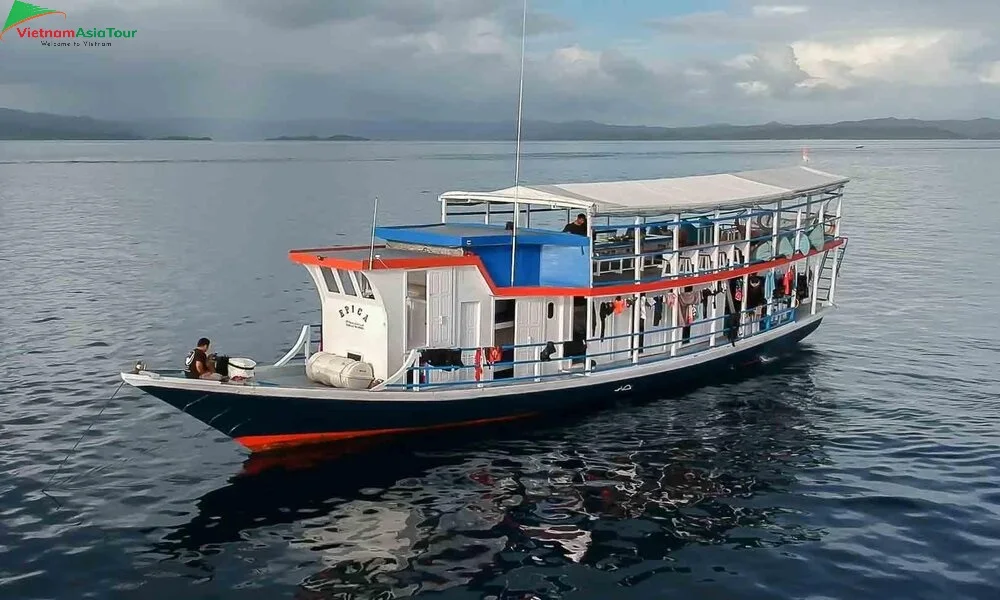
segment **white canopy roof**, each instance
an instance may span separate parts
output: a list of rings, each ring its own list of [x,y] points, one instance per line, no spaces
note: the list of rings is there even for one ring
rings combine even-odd
[[[476,204],[484,202],[514,203],[516,189],[518,203],[588,210],[594,215],[646,215],[731,209],[776,201],[830,189],[847,183],[850,179],[803,166],[790,167],[725,174],[716,174],[643,180],[520,186],[489,192],[469,192],[453,191],[440,195],[441,202]]]

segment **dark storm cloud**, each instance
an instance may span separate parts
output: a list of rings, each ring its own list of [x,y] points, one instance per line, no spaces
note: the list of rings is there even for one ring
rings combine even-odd
[[[266,2],[258,0],[137,0],[122,8],[84,0],[65,0],[73,24],[117,24],[140,30],[138,38],[111,48],[80,52],[46,49],[32,41],[12,39],[0,42],[0,105],[117,118],[172,116],[411,118],[496,120],[512,118],[516,108],[521,22],[521,0],[407,0]],[[730,10],[660,19],[651,30],[636,22],[636,32],[654,35],[622,43],[615,39],[587,37],[566,15],[530,12],[528,34],[549,36],[528,40],[525,70],[525,117],[533,119],[589,119],[620,123],[689,124],[710,121],[820,121],[890,115],[935,117],[997,115],[1000,85],[1000,3],[955,0],[946,6],[927,0],[738,2]]]
[[[320,26],[327,23],[366,20],[391,25],[396,31],[423,32],[438,29],[444,22],[457,24],[475,19],[496,17],[511,34],[520,35],[523,17],[523,5],[516,1],[478,0],[369,0],[365,1],[291,0],[276,2],[269,0],[225,0],[232,8],[271,26],[292,29]],[[529,10],[526,28],[528,35],[534,35],[572,30],[574,26],[570,20],[547,13]]]

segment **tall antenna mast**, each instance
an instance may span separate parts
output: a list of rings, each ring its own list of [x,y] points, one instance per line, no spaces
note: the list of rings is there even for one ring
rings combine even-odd
[[[369,270],[373,269],[375,237],[376,237],[376,228],[378,204],[378,198],[376,195],[374,201],[371,235],[369,262]]]
[[[527,0],[524,0],[523,6],[522,27],[521,62],[520,68],[517,125],[517,131],[515,161],[514,192],[514,214],[510,273],[510,285],[514,287],[515,277],[516,241],[519,217],[519,193],[518,189],[519,181],[519,169],[521,134],[521,124],[523,89],[526,21]]]

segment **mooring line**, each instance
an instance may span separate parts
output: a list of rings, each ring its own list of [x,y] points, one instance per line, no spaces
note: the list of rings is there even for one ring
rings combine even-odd
[[[101,416],[107,407],[124,385],[125,381],[122,382],[111,396],[105,402],[96,416],[91,422],[72,448],[66,455],[54,473],[50,477],[48,481],[41,491],[46,496],[53,500],[60,509],[62,507],[56,498],[49,495],[46,491],[51,484],[56,475],[60,472],[68,459],[74,452],[95,423]],[[70,477],[69,482],[74,478]]]

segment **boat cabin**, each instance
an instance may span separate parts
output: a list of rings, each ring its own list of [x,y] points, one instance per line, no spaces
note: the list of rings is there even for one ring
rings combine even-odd
[[[526,186],[487,192],[450,192],[440,195],[441,223],[373,227],[373,245],[293,250],[290,259],[307,267],[319,291],[322,308],[322,351],[371,364],[377,388],[425,389],[440,386],[484,386],[503,379],[511,383],[591,372],[702,351],[749,337],[823,308],[834,301],[836,270],[847,240],[840,237],[842,191],[847,179],[804,166],[778,169],[651,180]],[[586,216],[585,234],[562,231],[579,213]]]

